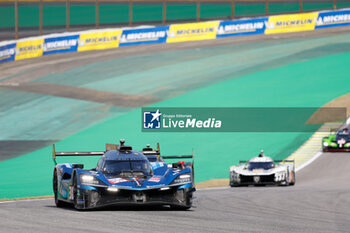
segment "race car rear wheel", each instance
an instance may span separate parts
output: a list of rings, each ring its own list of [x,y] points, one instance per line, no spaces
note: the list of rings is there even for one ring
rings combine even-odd
[[[54,198],[56,207],[63,207],[65,204],[66,203],[58,199],[58,182],[57,175],[57,171],[55,168],[53,178],[53,186]]]

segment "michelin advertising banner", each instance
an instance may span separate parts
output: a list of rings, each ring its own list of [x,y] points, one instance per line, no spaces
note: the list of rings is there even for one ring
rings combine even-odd
[[[122,30],[114,30],[112,31],[93,32],[87,33],[81,33],[79,39],[78,51],[98,50],[112,48],[117,48],[119,45],[119,38],[122,32]]]
[[[77,51],[79,38],[79,34],[76,35],[66,36],[50,38],[46,38],[44,41],[43,50],[43,55],[55,54],[56,53],[75,52]]]
[[[268,17],[268,22],[266,26],[265,33],[266,34],[284,33],[293,32],[305,31],[314,30],[315,28],[315,22],[317,18],[318,14],[317,12],[311,12],[313,13],[295,14],[286,15],[272,16]]]
[[[1,46],[0,47],[0,64],[5,62],[12,61],[15,59],[16,45],[16,43],[11,43],[13,44],[9,44]]]
[[[264,18],[248,19],[240,20],[224,21],[220,22],[217,32],[217,38],[246,35],[263,34],[265,30],[265,26],[268,22],[268,17],[262,17]]]
[[[341,10],[337,11],[321,12],[318,15],[316,22],[316,29],[323,28],[338,26],[343,26],[350,25],[350,10]]]
[[[19,60],[29,58],[37,57],[42,56],[43,52],[43,45],[44,39],[42,38],[40,39],[25,41],[17,42],[15,60]]]
[[[169,26],[161,26],[159,27],[147,28],[137,29],[123,30],[121,37],[120,36],[119,46],[126,46],[142,44],[161,43],[166,43],[167,33],[169,29]]]
[[[169,32],[167,36],[167,43],[181,42],[188,41],[204,40],[211,39],[215,39],[216,37],[216,31],[219,25],[220,21],[212,21],[210,22],[198,23],[180,24],[170,25]]]
[[[116,48],[120,46],[126,46],[155,43],[169,43],[189,41],[207,40],[212,39],[233,36],[239,36],[259,34],[268,34],[283,33],[305,31],[330,27],[350,25],[350,9],[343,10],[316,12],[298,14],[280,15],[265,17],[224,21],[213,21],[196,23],[176,24],[167,26],[127,29],[123,30],[121,29],[86,31],[75,34],[70,33],[65,35],[63,34],[56,37],[49,36],[32,38],[11,43],[5,42],[0,44],[0,63],[16,60],[31,58],[50,54]]]

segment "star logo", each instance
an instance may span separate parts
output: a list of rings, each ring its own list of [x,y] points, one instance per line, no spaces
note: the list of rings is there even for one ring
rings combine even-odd
[[[161,117],[162,113],[161,113],[158,108],[155,112],[147,111],[143,112],[143,128],[146,129],[157,129],[161,128]]]
[[[159,121],[159,117],[162,115],[159,111],[159,109],[156,109],[158,110],[154,113],[151,113],[151,114],[153,117],[151,121],[152,122],[155,120]]]

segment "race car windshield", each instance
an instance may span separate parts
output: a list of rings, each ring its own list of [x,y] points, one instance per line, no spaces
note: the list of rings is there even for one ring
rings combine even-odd
[[[274,163],[272,162],[249,162],[248,166],[248,170],[262,169],[266,170],[270,169],[274,167]]]
[[[337,132],[336,139],[337,140],[343,139],[348,141],[350,138],[350,133],[349,132],[345,133],[343,131],[338,133]]]
[[[152,156],[154,155],[150,156],[147,156],[148,161],[151,162],[164,162],[164,159],[163,161],[162,157],[157,158],[159,157],[157,156]]]
[[[146,160],[121,160],[117,161],[113,160],[106,160],[104,166],[101,171],[106,174],[115,175],[121,175],[124,173],[133,173],[146,175],[150,175],[151,171],[150,165],[148,161]]]
[[[153,156],[155,157],[148,157],[149,162],[157,162],[157,157]]]

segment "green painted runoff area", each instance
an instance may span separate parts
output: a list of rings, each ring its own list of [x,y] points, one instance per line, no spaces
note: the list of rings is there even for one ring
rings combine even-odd
[[[99,14],[100,24],[124,24],[128,23],[129,17],[129,4],[122,4],[100,3]],[[133,4],[133,22],[137,23],[158,22],[162,22],[163,14],[163,5],[159,3],[146,4],[138,3]],[[95,24],[96,16],[95,4],[88,5],[86,4],[70,3],[70,25],[91,25]],[[178,20],[195,20],[197,16],[197,8],[196,3],[181,4],[173,3],[168,3],[166,7],[166,20],[170,22]],[[43,26],[64,26],[66,23],[66,6],[63,4],[56,4],[51,3],[43,5]],[[200,16],[202,20],[217,19],[229,19],[231,16],[231,9],[232,5],[229,3],[201,3],[200,12]],[[19,27],[39,27],[39,4],[27,4],[25,5],[19,5],[18,12]],[[261,15],[265,15],[265,2],[259,2],[251,3],[249,2],[235,2],[235,16],[237,17]],[[299,12],[299,3],[297,2],[275,3],[273,2],[269,3],[269,13],[273,14]],[[14,7],[7,5],[0,6],[0,28],[13,28],[15,24],[14,15]],[[303,1],[303,10],[307,11],[333,9],[333,2],[307,2]],[[350,2],[344,2],[340,1],[337,8],[350,7]]]
[[[162,155],[181,154],[190,154],[193,147],[195,151],[195,166],[196,182],[219,178],[227,178],[229,166],[243,159],[247,159],[258,154],[260,149],[264,149],[266,154],[276,159],[283,159],[295,150],[309,137],[312,133],[141,133],[141,110],[137,109],[122,115],[118,116],[88,128],[57,143],[56,151],[73,151],[104,150],[104,143],[117,143],[120,138],[125,138],[128,144],[140,149],[149,143],[154,147],[156,142],[160,142]],[[161,107],[316,107],[321,106],[333,99],[349,92],[349,86],[339,84],[348,82],[347,65],[350,58],[349,52],[309,60],[250,74],[237,78],[228,80],[183,94],[177,97],[165,100],[155,105]],[[26,155],[9,160],[0,163],[0,188],[0,198],[12,198],[29,196],[52,195],[51,185],[53,168],[54,167],[51,157],[51,147],[47,147]],[[83,162],[86,168],[93,168],[96,164],[97,158],[58,158],[58,162]]]

